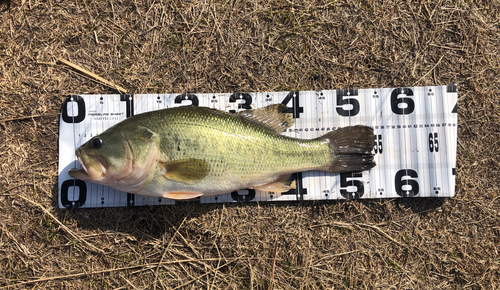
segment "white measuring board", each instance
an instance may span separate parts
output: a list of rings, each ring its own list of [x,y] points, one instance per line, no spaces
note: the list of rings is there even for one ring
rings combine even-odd
[[[203,197],[194,202],[207,203],[265,201],[320,200],[413,197],[454,197],[457,132],[457,84],[446,86],[308,91],[204,94],[148,94],[126,95],[69,95],[63,106],[60,119],[59,154],[59,207],[64,208],[87,208],[175,204],[181,202],[163,198],[150,197],[122,192],[109,187],[74,179],[68,175],[69,168],[81,168],[74,153],[76,148],[109,127],[131,116],[148,111],[187,105],[204,106],[232,112],[263,107],[272,104],[282,103],[287,105],[295,117],[295,124],[282,134],[305,139],[315,138],[337,128],[361,124],[371,126],[374,130],[374,152],[377,166],[368,171],[339,174],[311,171],[293,174],[298,188],[280,194],[252,190],[242,190],[217,196]]]

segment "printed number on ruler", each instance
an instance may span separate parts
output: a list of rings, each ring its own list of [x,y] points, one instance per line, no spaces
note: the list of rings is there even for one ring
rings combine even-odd
[[[368,178],[360,172],[346,173],[334,176],[338,181],[339,198],[370,198],[372,189],[377,195],[391,197],[395,196],[410,197],[428,194],[430,189],[436,195],[443,190],[443,178],[449,178],[446,190],[453,190],[455,174],[454,160],[456,153],[453,143],[455,139],[450,139],[446,132],[453,132],[456,139],[456,85],[445,87],[382,89],[305,92],[246,93],[215,94],[145,95],[119,95],[120,111],[128,117],[134,116],[134,107],[139,112],[167,107],[188,105],[199,106],[210,106],[220,109],[226,109],[231,113],[279,102],[287,106],[295,119],[297,136],[312,136],[310,131],[325,131],[353,124],[365,124],[375,128],[373,152],[379,165]],[[61,138],[77,137],[75,145],[67,144],[59,148],[70,153],[79,142],[84,142],[103,130],[85,131],[99,123],[97,127],[105,129],[108,122],[87,119],[98,110],[105,110],[117,104],[110,96],[75,96],[67,96],[67,101],[61,112]],[[264,200],[291,197],[302,200],[308,192],[307,187],[312,186],[314,193],[308,198],[331,198],[330,194],[335,197],[334,192],[322,183],[321,188],[310,181],[315,180],[315,175],[298,173],[293,175],[297,188],[281,194],[268,193],[264,195],[248,189],[230,193],[222,198],[226,201],[241,201]],[[66,172],[60,172],[60,204],[65,207],[93,207],[98,205],[117,206],[111,202],[107,192],[98,187],[101,196],[92,199],[89,205],[89,194],[93,195],[94,185],[78,180],[70,179]],[[74,157],[65,156],[65,151],[60,152],[60,165],[67,166],[75,162]],[[136,200],[135,195],[129,194],[124,205],[142,205],[145,199]],[[147,107],[134,103],[134,99],[154,104],[154,108]],[[398,158],[394,158],[394,149],[402,155]],[[397,164],[389,169],[388,164]],[[364,102],[372,99],[371,104]],[[442,100],[445,95],[449,100]],[[452,125],[455,131],[449,130]],[[448,120],[442,120],[444,115]],[[366,182],[372,183],[367,187]],[[162,200],[156,202],[161,205]]]

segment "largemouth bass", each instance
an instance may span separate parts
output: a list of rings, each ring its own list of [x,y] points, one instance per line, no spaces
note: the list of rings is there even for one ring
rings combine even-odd
[[[291,173],[313,170],[319,170],[336,173],[368,170],[375,165],[371,151],[374,143],[373,130],[366,126],[357,126],[341,128],[314,139],[300,139],[288,137],[280,134],[295,122],[286,105],[278,104],[254,110],[248,110],[233,114],[204,107],[186,106],[153,111],[133,116],[117,124],[80,146],[75,152],[83,169],[70,169],[69,175],[79,179],[109,186],[122,191],[144,195],[182,200],[195,198],[203,195],[212,196],[247,188],[276,192],[286,192],[295,186],[289,181]]]

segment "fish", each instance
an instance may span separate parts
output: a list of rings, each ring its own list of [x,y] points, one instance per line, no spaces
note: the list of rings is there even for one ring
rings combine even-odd
[[[372,153],[374,136],[372,128],[362,125],[340,128],[313,139],[302,139],[285,136],[283,132],[294,124],[293,115],[285,104],[275,104],[263,108],[246,110],[236,113],[231,113],[206,107],[184,106],[153,111],[135,115],[114,125],[77,148],[75,154],[82,168],[71,168],[68,173],[73,178],[109,186],[118,190],[135,194],[181,200],[192,200],[202,196],[214,196],[242,189],[252,189],[280,193],[296,188],[291,177],[292,173],[314,170],[337,173],[369,170],[375,166],[374,158]]]

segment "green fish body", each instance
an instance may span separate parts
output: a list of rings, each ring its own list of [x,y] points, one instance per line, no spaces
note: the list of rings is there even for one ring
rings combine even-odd
[[[149,112],[128,118],[88,141],[75,151],[83,169],[70,169],[69,174],[76,178],[110,186],[119,190],[144,195],[180,199],[190,199],[203,195],[208,196],[217,195],[247,188],[277,192],[289,191],[295,185],[289,181],[291,173],[312,170],[321,170],[331,172],[346,172],[367,170],[375,166],[371,152],[373,145],[373,130],[365,126],[348,127],[330,132],[321,137],[309,140],[288,137],[280,134],[293,124],[293,118],[285,105],[278,104],[254,110],[248,110],[234,114],[203,107],[186,106]]]

